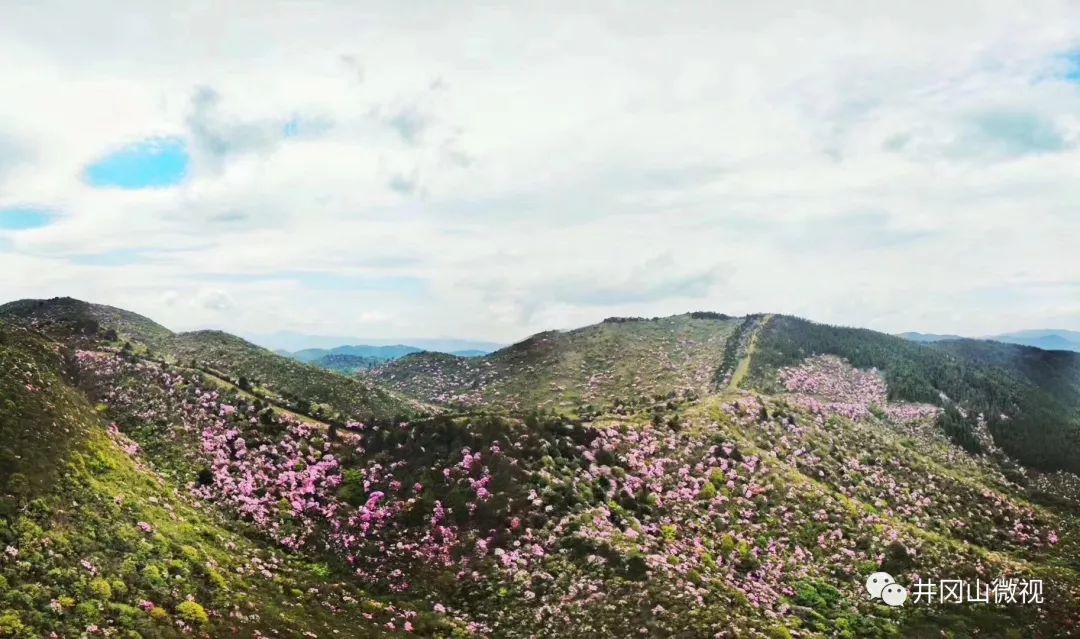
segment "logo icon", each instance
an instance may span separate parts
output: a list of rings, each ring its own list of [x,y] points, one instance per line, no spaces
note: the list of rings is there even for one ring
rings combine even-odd
[[[908,592],[906,588],[896,582],[896,581],[890,574],[883,572],[877,572],[870,575],[867,579],[865,585],[870,596],[871,600],[880,600],[887,605],[894,607],[899,607],[903,605],[908,596]]]

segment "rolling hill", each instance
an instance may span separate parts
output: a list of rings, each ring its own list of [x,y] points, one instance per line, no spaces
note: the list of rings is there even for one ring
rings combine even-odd
[[[182,485],[169,481],[135,443],[112,424],[106,404],[94,404],[79,386],[79,361],[67,347],[36,332],[0,323],[0,547],[5,548],[0,565],[0,636],[18,639],[95,636],[144,638],[301,636],[305,634],[376,637],[390,634],[383,625],[395,616],[381,611],[375,622],[355,602],[385,612],[386,604],[372,599],[344,572],[322,567],[313,572],[313,562],[252,536],[248,525],[203,506]]]
[[[697,313],[657,319],[615,319],[573,331],[543,333],[481,359],[479,374],[451,355],[412,354],[384,368],[410,372],[395,388],[469,407],[469,411],[343,428],[292,414],[258,392],[222,381],[214,362],[280,379],[316,370],[224,334],[205,331],[171,337],[177,358],[159,358],[145,346],[111,349],[87,332],[39,331],[0,321],[0,548],[0,636],[237,637],[437,637],[532,638],[745,636],[759,638],[1066,637],[1080,626],[1080,476],[1056,467],[1043,448],[1066,445],[1077,370],[1068,355],[967,340],[924,345],[869,331],[826,326],[786,316]],[[921,579],[1043,580],[1041,602],[958,605],[915,601],[896,609],[866,598],[865,577],[883,569],[910,588]]]
[[[194,364],[196,368],[221,374],[248,390],[253,390],[261,396],[274,399],[301,413],[342,422],[351,419],[362,421],[395,421],[415,414],[423,408],[420,403],[407,401],[384,389],[373,385],[362,379],[343,376],[275,354],[239,338],[220,331],[196,331],[175,335],[164,350],[176,362]]]
[[[80,337],[91,339],[109,339],[113,341],[131,341],[157,348],[164,346],[173,335],[172,331],[141,315],[106,305],[94,304],[68,297],[47,299],[24,299],[0,305],[0,319],[21,323],[53,335],[67,338]]]
[[[569,408],[585,404],[608,405],[614,402],[637,403],[645,398],[699,395],[711,390],[729,338],[741,324],[741,320],[715,314],[701,313],[662,318],[611,318],[599,324],[565,332],[549,331],[482,357],[467,358],[438,353],[411,354],[370,373],[370,378],[399,392],[424,401],[464,407],[490,405],[516,409],[534,408]]]
[[[127,348],[133,355],[190,366],[215,374],[222,383],[240,385],[270,401],[278,402],[297,412],[342,422],[352,419],[362,421],[392,421],[425,410],[419,403],[399,397],[362,379],[346,377],[278,355],[244,340],[220,331],[199,331],[177,334],[145,317],[123,310],[67,298],[55,298],[48,300],[22,300],[0,306],[0,318],[40,330],[51,336],[88,348]]]
[[[377,368],[407,355],[424,352],[424,349],[405,345],[372,346],[364,345],[354,345],[352,346],[341,346],[329,349],[306,349],[292,353],[281,351],[277,353],[317,367],[343,374],[348,375]],[[474,350],[464,350],[448,353],[460,357],[479,357],[485,355],[490,351]]]
[[[1050,470],[1065,469],[1080,472],[1080,354],[1047,351],[984,340],[943,340],[922,344],[868,330],[823,325],[792,317],[778,316],[762,329],[747,384],[764,392],[774,392],[781,386],[775,372],[815,354],[837,355],[859,368],[876,368],[885,374],[891,399],[929,403],[958,409],[965,417],[948,412],[944,426],[958,443],[976,451],[981,447],[972,435],[977,416],[982,415],[996,443],[1025,464]]]
[[[421,352],[423,349],[411,346],[401,345],[379,346],[355,345],[348,345],[325,349],[304,349],[290,354],[293,358],[306,363],[315,362],[329,355],[344,355],[367,358],[384,362],[394,360],[409,354]]]
[[[386,364],[389,360],[355,355],[339,354],[327,354],[309,362],[311,365],[345,375],[352,375],[358,372],[373,369]]]

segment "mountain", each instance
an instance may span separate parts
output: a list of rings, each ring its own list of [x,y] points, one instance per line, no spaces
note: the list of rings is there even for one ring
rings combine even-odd
[[[518,409],[531,407],[548,408],[638,401],[642,398],[706,393],[712,387],[718,364],[723,359],[727,341],[741,322],[728,316],[704,317],[689,314],[665,318],[610,318],[599,324],[569,331],[549,331],[484,356],[471,358],[428,352],[409,355],[369,373],[372,380],[422,401],[461,406],[495,405]]]
[[[1080,473],[1080,389],[1080,354],[1054,353],[984,340],[946,340],[923,344],[867,330],[822,325],[791,317],[778,316],[760,333],[750,375],[752,386],[767,393],[780,388],[774,372],[814,355],[827,354],[841,357],[856,367],[880,369],[888,384],[890,398],[959,408],[970,416],[953,420],[946,426],[954,440],[972,450],[980,447],[974,436],[975,416],[982,415],[996,443],[1025,464],[1049,470],[1065,469]]]
[[[171,638],[190,637],[340,636],[391,636],[382,624],[392,617],[380,611],[378,622],[367,619],[360,606],[385,611],[387,603],[371,598],[346,572],[331,570],[250,535],[249,525],[204,507],[182,484],[171,481],[138,444],[111,424],[108,406],[93,403],[80,385],[78,359],[60,343],[49,340],[39,332],[0,323],[0,547],[5,548],[0,565],[0,636],[19,639],[86,636]]]
[[[898,337],[900,337],[911,341],[928,343],[946,340],[963,339],[961,336],[953,335],[948,335],[932,334],[913,332],[898,333]]]
[[[414,353],[420,352],[424,349],[399,344],[386,346],[354,345],[339,346],[329,349],[306,349],[294,352],[290,355],[299,361],[310,363],[328,355],[343,355],[363,357],[383,361],[390,361]]]
[[[95,338],[99,336],[104,337],[111,331],[116,333],[108,335],[113,341],[130,340],[153,346],[163,345],[172,337],[172,331],[147,318],[131,312],[109,306],[89,303],[68,297],[47,299],[24,299],[0,305],[0,318],[24,323],[32,327],[54,334]]]
[[[998,341],[1035,347],[1045,350],[1064,350],[1080,352],[1080,332],[1064,330],[1030,330],[998,335],[988,338]]]
[[[364,377],[365,387],[400,373],[394,388],[459,409],[409,419],[346,425],[296,413],[252,384],[226,383],[215,363],[270,373],[277,380],[318,370],[221,333],[195,332],[165,340],[197,362],[169,358],[142,343],[125,349],[86,331],[37,330],[0,317],[0,629],[0,636],[228,637],[468,637],[509,639],[611,637],[844,637],[1066,637],[1080,627],[1080,482],[1069,460],[1075,449],[1076,356],[986,341],[954,340],[921,344],[867,330],[828,326],[778,314],[737,317],[701,312],[664,318],[615,318],[578,330],[542,333],[474,361],[434,352],[410,354]],[[977,586],[1041,583],[1040,601],[953,604],[915,600],[916,583],[949,579]],[[867,578],[883,570],[911,591],[907,604],[894,608],[866,597]]]
[[[178,334],[169,342],[166,353],[177,362],[214,373],[258,394],[289,406],[300,413],[341,421],[352,419],[363,421],[395,421],[413,414],[422,409],[418,403],[407,401],[386,390],[361,379],[346,377],[275,354],[238,337],[218,331],[198,331]]]
[[[326,354],[310,362],[311,365],[345,375],[353,375],[358,372],[370,370],[383,365],[390,360],[374,357],[344,354]]]
[[[464,350],[477,350],[489,353],[505,345],[486,341],[449,338],[360,338],[352,336],[335,336],[315,335],[291,331],[278,331],[267,334],[253,334],[245,336],[249,341],[272,350],[278,350],[292,353],[309,349],[330,350],[343,345],[356,344],[375,346],[392,346],[406,344],[417,349],[438,352],[452,352]]]
[[[373,346],[367,345],[353,345],[351,346],[341,346],[330,349],[307,349],[291,353],[283,352],[279,353],[302,362],[341,374],[352,375],[358,372],[371,370],[410,354],[426,352],[418,347],[403,345]],[[462,350],[450,354],[460,357],[481,357],[489,351],[471,350]]]
[[[176,334],[149,319],[127,311],[67,298],[55,298],[48,300],[21,300],[0,306],[0,318],[40,330],[51,336],[85,348],[128,348],[133,355],[187,366],[214,374],[220,384],[239,385],[267,400],[276,402],[297,412],[333,420],[390,421],[424,411],[426,407],[370,384],[365,380],[346,377],[278,355],[235,336],[219,331],[199,331]]]
[[[1036,329],[988,336],[980,339],[991,340],[1004,343],[1035,347],[1045,350],[1063,350],[1080,352],[1080,332],[1064,330]],[[897,336],[908,340],[925,343],[951,340],[966,339],[956,335],[947,335],[927,334],[915,332],[905,332]]]

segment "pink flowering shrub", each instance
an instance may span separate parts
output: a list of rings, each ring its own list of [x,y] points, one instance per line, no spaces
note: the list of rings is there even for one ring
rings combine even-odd
[[[830,601],[818,614],[836,617],[873,609],[862,594],[861,576],[881,567],[903,578],[964,565],[976,575],[1003,568],[986,550],[1039,554],[1065,538],[1041,512],[1014,497],[1005,477],[986,460],[967,457],[932,427],[937,407],[889,402],[879,373],[855,370],[837,358],[815,358],[780,373],[788,394],[776,401],[748,395],[655,419],[613,418],[580,425],[556,418],[439,417],[407,423],[350,423],[332,437],[323,426],[283,416],[245,397],[212,389],[196,376],[153,364],[88,353],[79,355],[88,386],[111,408],[121,436],[138,445],[130,452],[154,461],[159,471],[184,485],[201,506],[235,515],[296,556],[332,557],[371,590],[423,601],[422,609],[480,636],[722,636],[730,627],[767,628],[797,614],[821,633],[828,627],[802,609]],[[388,631],[421,634],[425,621],[401,612],[377,620]],[[982,485],[941,469],[946,466],[993,479]],[[275,568],[254,564],[252,574],[273,578]],[[957,546],[940,544],[931,534],[957,540]]]

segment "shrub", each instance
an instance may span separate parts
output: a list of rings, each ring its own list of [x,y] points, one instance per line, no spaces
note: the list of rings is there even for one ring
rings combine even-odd
[[[20,634],[25,628],[18,614],[13,611],[7,611],[0,615],[0,637],[14,637]]]
[[[98,599],[109,600],[112,598],[112,588],[107,580],[99,578],[95,578],[90,582],[89,587],[90,592]]]
[[[193,601],[185,601],[176,606],[176,614],[183,620],[193,625],[206,626],[209,622],[209,616],[203,607],[199,604]]]

